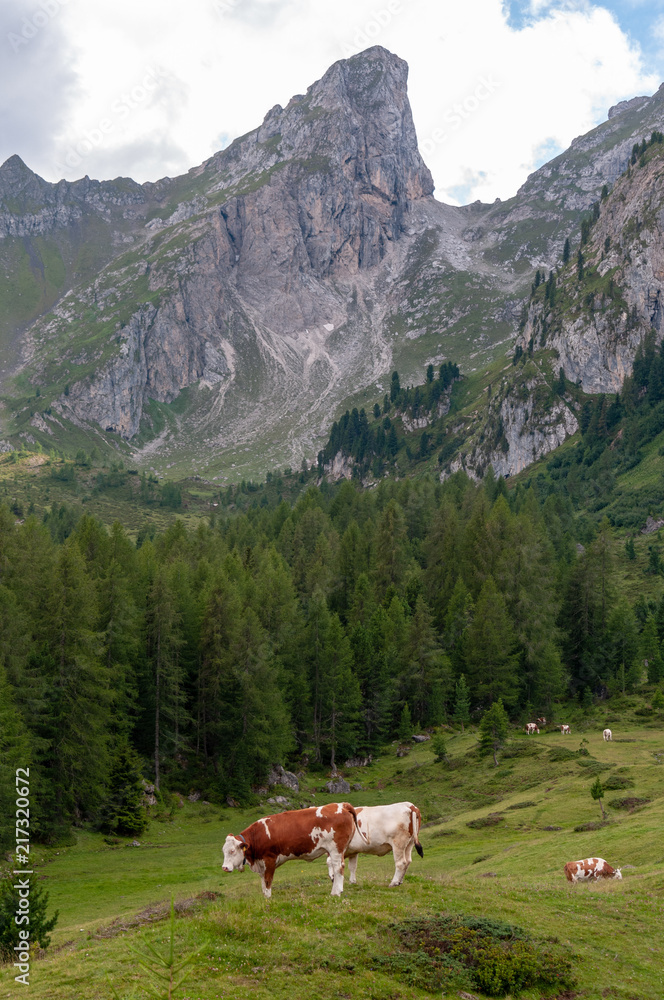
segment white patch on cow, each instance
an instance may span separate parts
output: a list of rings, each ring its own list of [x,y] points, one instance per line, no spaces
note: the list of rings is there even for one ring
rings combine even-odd
[[[316,816],[320,818],[322,818],[323,815],[322,806],[318,806],[316,810]]]
[[[262,818],[258,821],[264,825],[265,831],[269,839],[271,839],[271,835],[268,826],[266,818]]]
[[[337,803],[337,814],[341,813],[343,810],[343,803]]]

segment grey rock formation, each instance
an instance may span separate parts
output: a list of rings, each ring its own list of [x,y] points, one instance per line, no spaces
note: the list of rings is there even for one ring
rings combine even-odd
[[[338,779],[330,781],[325,785],[325,790],[330,794],[347,794],[351,791],[350,784],[345,779],[339,778]]]
[[[282,765],[274,765],[271,769],[268,778],[268,782],[269,786],[280,785],[290,789],[295,793],[299,792],[299,781],[295,774],[284,769]]]

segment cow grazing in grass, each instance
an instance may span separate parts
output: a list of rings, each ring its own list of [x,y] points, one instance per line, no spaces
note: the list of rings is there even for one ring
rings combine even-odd
[[[348,858],[350,883],[355,885],[358,854],[363,853],[383,856],[392,851],[395,864],[395,872],[389,886],[397,886],[401,884],[412,859],[413,846],[422,858],[423,850],[418,837],[421,821],[420,810],[411,802],[401,802],[396,804],[366,807],[356,807],[358,830],[353,836],[344,854]],[[327,859],[328,871],[333,878],[331,857]]]
[[[561,734],[566,735],[571,735],[571,733],[570,726],[564,724],[560,726]]]
[[[580,861],[570,862],[565,865],[564,870],[567,879],[570,883],[575,884],[579,881],[595,880],[599,878],[611,878],[622,879],[621,868],[613,869],[604,859],[598,858],[589,858]]]
[[[603,732],[603,737],[604,741],[612,741],[612,732],[610,729],[606,728]]]
[[[358,829],[356,809],[348,803],[333,803],[325,805],[290,811],[266,817],[254,822],[237,836],[228,835],[223,848],[223,871],[228,872],[243,868],[246,863],[255,872],[261,875],[263,893],[267,899],[271,896],[271,886],[276,868],[290,860],[315,860],[326,853],[331,865],[333,881],[332,895],[340,895],[343,890],[344,854]]]
[[[526,726],[526,733],[529,735],[535,733],[539,734],[539,729],[536,723],[527,723]]]

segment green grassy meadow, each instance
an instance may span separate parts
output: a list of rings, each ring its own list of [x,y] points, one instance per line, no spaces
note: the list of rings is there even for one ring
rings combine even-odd
[[[271,901],[262,899],[259,877],[250,872],[225,874],[221,870],[223,840],[274,808],[267,805],[243,810],[184,800],[157,814],[137,848],[128,841],[109,846],[98,832],[77,830],[75,846],[36,850],[36,871],[60,916],[47,956],[32,964],[30,995],[48,1000],[87,1000],[112,997],[108,975],[122,998],[147,996],[146,977],[128,945],[165,947],[168,939],[167,903],[172,894],[178,907],[176,946],[183,953],[202,947],[190,978],[177,996],[187,998],[250,998],[406,1000],[442,995],[419,988],[390,958],[400,947],[394,924],[408,918],[446,913],[493,917],[521,927],[536,938],[556,938],[572,958],[577,985],[572,993],[546,994],[530,989],[519,995],[530,1000],[543,996],[661,1000],[664,990],[661,954],[664,943],[664,798],[664,716],[637,716],[643,700],[630,698],[564,716],[573,728],[569,738],[552,729],[530,739],[516,729],[496,769],[491,759],[477,756],[475,730],[447,734],[449,763],[437,763],[429,743],[416,745],[401,759],[392,745],[370,766],[343,773],[364,788],[347,796],[354,804],[376,804],[410,799],[420,806],[425,824],[420,834],[425,859],[416,856],[401,888],[387,888],[393,872],[392,858],[359,858],[357,887],[347,882],[342,898],[332,898],[324,862],[285,864],[276,874]],[[563,875],[565,862],[596,855],[623,869],[623,879],[570,887]],[[600,811],[588,792],[596,774],[620,790],[606,790],[604,804],[609,825],[575,833],[574,826],[600,820]],[[334,798],[321,792],[325,774],[306,777],[292,805],[319,804]],[[12,968],[0,968],[0,997],[16,995]],[[630,811],[610,804],[627,796],[651,801]],[[500,818],[494,825],[473,830],[467,823],[494,813]],[[613,743],[601,740],[606,720],[615,733]],[[458,997],[458,984],[441,996]]]

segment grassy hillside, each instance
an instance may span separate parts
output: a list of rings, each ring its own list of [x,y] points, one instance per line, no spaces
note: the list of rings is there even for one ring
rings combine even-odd
[[[647,713],[637,698],[595,706],[588,715],[564,716],[573,725],[570,739],[553,729],[530,739],[515,730],[497,768],[477,755],[475,731],[448,733],[449,764],[436,763],[429,743],[415,746],[401,759],[392,745],[369,767],[344,772],[351,782],[362,782],[363,790],[348,797],[358,805],[411,799],[422,808],[424,859],[415,858],[402,888],[387,888],[393,870],[390,859],[359,858],[357,887],[347,884],[342,899],[331,899],[324,863],[289,863],[277,872],[271,902],[263,901],[258,878],[251,873],[222,874],[222,840],[273,808],[266,805],[245,811],[176,799],[156,816],[137,848],[126,842],[109,846],[98,833],[79,829],[75,846],[39,851],[38,872],[61,916],[48,954],[33,966],[32,989],[43,1000],[82,1000],[111,997],[107,973],[122,996],[143,996],[146,979],[127,945],[165,947],[168,935],[166,905],[171,893],[179,905],[175,943],[182,952],[204,946],[181,996],[191,998],[369,998],[385,1000],[441,996],[441,991],[422,988],[422,968],[403,947],[398,925],[408,919],[444,913],[498,919],[523,928],[536,939],[556,938],[571,958],[578,986],[564,997],[658,1000],[662,995],[661,951],[664,941],[661,921],[664,859],[660,833],[663,819],[664,718]],[[624,867],[624,880],[572,887],[563,879],[564,862],[597,855]],[[593,831],[574,828],[601,818],[588,789],[597,773],[606,786],[607,825]],[[326,776],[309,774],[291,804],[303,805],[331,800],[319,790]],[[9,996],[13,986],[11,969],[0,970],[0,989]],[[458,997],[463,981],[442,987],[442,997]],[[650,800],[631,810],[618,807],[618,799]],[[491,814],[498,819],[491,825],[469,828],[468,824]],[[608,721],[615,741],[605,744],[600,733]],[[533,1000],[544,995],[538,988],[520,994]],[[486,995],[468,980],[465,988],[478,997]]]

